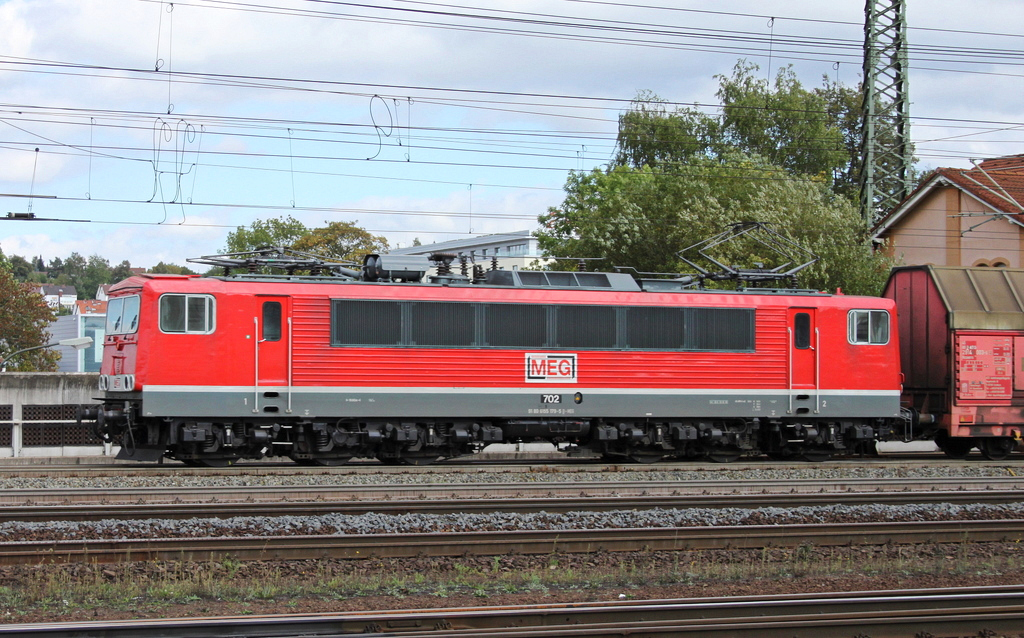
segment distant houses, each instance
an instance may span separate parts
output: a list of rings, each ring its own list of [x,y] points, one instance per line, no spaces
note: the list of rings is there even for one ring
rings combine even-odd
[[[35,291],[42,295],[48,307],[55,309],[62,308],[69,312],[72,311],[77,300],[77,290],[75,286],[67,285],[53,285],[47,284],[37,286]]]

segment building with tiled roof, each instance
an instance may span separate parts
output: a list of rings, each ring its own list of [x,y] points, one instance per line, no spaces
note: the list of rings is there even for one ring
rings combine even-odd
[[[884,249],[905,265],[989,266],[1020,267],[1024,265],[1024,154],[983,160],[970,169],[938,168],[892,211],[877,223],[872,232],[875,240],[884,243]]]
[[[105,315],[107,308],[107,302],[98,300],[77,300],[74,314],[81,315]]]
[[[75,287],[70,285],[56,285],[46,284],[37,286],[35,290],[42,295],[47,305],[52,309],[63,308],[69,310],[73,308],[77,299],[77,291]]]

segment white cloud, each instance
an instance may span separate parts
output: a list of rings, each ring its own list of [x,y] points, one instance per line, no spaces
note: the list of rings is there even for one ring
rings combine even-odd
[[[194,84],[183,78],[99,70],[78,70],[0,65],[4,94],[0,120],[25,126],[29,134],[0,123],[0,193],[54,194],[61,199],[34,202],[42,217],[125,224],[45,223],[45,233],[21,223],[0,223],[0,244],[7,253],[64,257],[72,251],[145,265],[216,252],[232,226],[292,213],[310,226],[340,216],[404,244],[418,236],[423,242],[534,227],[536,216],[563,199],[561,191],[487,188],[483,184],[561,188],[568,170],[600,166],[611,156],[617,115],[638,90],[648,89],[673,102],[715,103],[716,74],[728,74],[739,57],[750,57],[766,73],[790,62],[805,85],[817,87],[824,72],[850,85],[858,81],[863,4],[772,0],[676,1],[663,6],[718,11],[697,13],[542,0],[481,0],[483,8],[639,22],[704,31],[705,38],[680,40],[688,48],[656,48],[226,10],[213,3],[176,4],[119,0],[11,0],[0,4],[3,55],[150,71],[161,57],[166,71],[316,80],[312,92],[255,88],[252,83]],[[912,56],[911,113],[915,117],[1024,123],[1019,66],[998,67],[1003,76],[932,71],[951,64],[926,61]],[[1002,0],[941,0],[910,6],[911,45],[978,46],[1016,52],[1021,39],[915,30],[915,26],[1001,32],[1024,20],[1024,4]],[[1012,130],[952,140],[968,131],[960,122],[918,119],[910,129],[917,140],[939,140],[919,146],[926,165],[960,165],[969,157],[1024,152],[1024,136]],[[371,94],[398,98],[397,124],[417,127],[400,147],[394,134],[378,149],[370,115]],[[789,52],[786,38],[795,34],[844,43],[841,69],[833,70],[829,52],[814,55]],[[586,109],[565,98],[511,97],[499,92],[608,97],[624,100]],[[204,128],[191,140],[177,132],[157,145],[153,129],[162,121]],[[427,211],[429,215],[289,211],[292,201],[298,207]],[[352,13],[360,11],[338,5],[277,0],[273,5]],[[380,84],[495,91],[494,95],[388,88]],[[179,226],[181,207],[149,203],[155,184],[157,201],[186,200],[185,219],[201,226]],[[0,208],[25,210],[26,199],[0,197]],[[543,25],[472,22],[492,27],[541,30]],[[660,40],[669,36],[605,33],[601,36]],[[405,19],[454,22],[449,18],[407,13]],[[530,132],[538,135],[497,137],[483,130]],[[32,112],[33,122],[11,116],[17,110]],[[786,17],[841,21],[849,24],[796,21]],[[488,164],[558,169],[487,168]],[[368,82],[377,86],[355,87],[331,82]],[[151,114],[128,119],[126,110]],[[472,105],[455,99],[492,100]],[[466,148],[460,153],[430,147]],[[137,226],[166,219],[167,225]]]

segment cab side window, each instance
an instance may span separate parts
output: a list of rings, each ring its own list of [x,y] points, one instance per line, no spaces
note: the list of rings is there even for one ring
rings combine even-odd
[[[890,319],[889,312],[882,310],[850,310],[848,318],[848,339],[851,344],[864,345],[864,344],[881,345],[887,344],[889,340]]]
[[[794,346],[798,349],[809,349],[811,346],[810,313],[797,313],[794,318]]]
[[[262,328],[261,339],[264,341],[279,341],[282,336],[282,307],[280,302],[272,301],[268,302],[264,302],[262,308]]]
[[[160,297],[159,306],[159,322],[161,331],[168,333],[206,334],[213,332],[215,328],[215,299],[210,295],[172,294],[166,294]]]

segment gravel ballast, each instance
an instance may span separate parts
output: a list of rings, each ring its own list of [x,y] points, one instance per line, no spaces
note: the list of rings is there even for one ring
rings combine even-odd
[[[305,516],[273,516],[175,519],[149,519],[134,521],[108,520],[85,522],[11,522],[0,525],[0,541],[47,540],[225,537],[249,537],[299,535],[343,535],[476,532],[484,531],[622,529],[677,527],[707,527],[825,523],[851,523],[1002,519],[1024,519],[1024,503],[959,505],[938,503],[899,505],[838,505],[785,508],[772,507],[760,508],[615,510],[606,512],[530,513],[383,514],[371,513],[358,515],[336,514]]]

